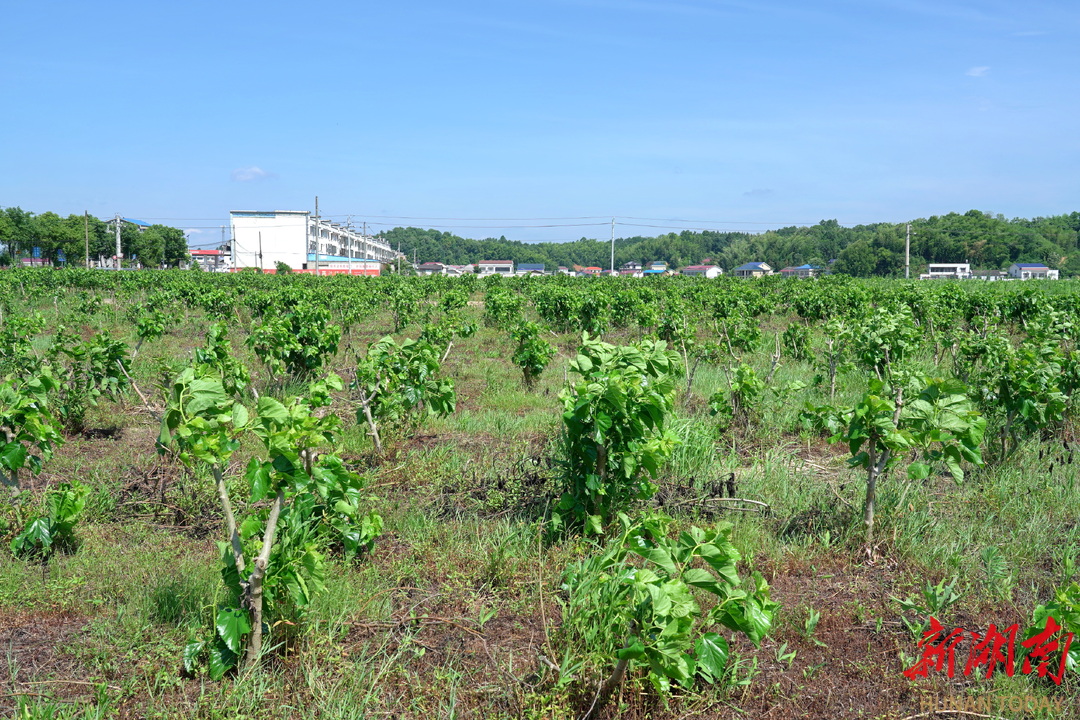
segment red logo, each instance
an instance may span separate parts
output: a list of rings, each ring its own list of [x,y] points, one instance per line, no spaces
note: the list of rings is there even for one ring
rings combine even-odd
[[[949,678],[954,677],[957,647],[965,640],[971,640],[971,649],[962,674],[969,676],[978,669],[985,668],[985,677],[989,680],[998,664],[1003,665],[1005,673],[1011,677],[1015,672],[1015,648],[1019,625],[1015,623],[1001,632],[992,623],[985,633],[969,632],[960,627],[947,632],[936,618],[930,617],[930,626],[918,644],[923,656],[917,663],[903,672],[907,678],[927,677],[931,670],[938,672],[944,670]],[[1022,674],[1036,674],[1040,677],[1049,677],[1060,686],[1064,675],[1067,655],[1073,638],[1073,633],[1064,633],[1064,645],[1060,648],[1059,635],[1063,628],[1051,617],[1047,617],[1045,628],[1037,634],[1021,642],[1020,646],[1026,650],[1021,667]],[[1060,651],[1060,658],[1056,664],[1056,674],[1051,671],[1051,662]]]

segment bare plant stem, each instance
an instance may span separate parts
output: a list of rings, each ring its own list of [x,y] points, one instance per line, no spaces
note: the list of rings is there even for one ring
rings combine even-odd
[[[628,659],[620,659],[617,664],[612,673],[601,686],[598,691],[589,710],[582,716],[581,720],[589,720],[595,712],[603,708],[606,704],[615,690],[621,683],[625,675],[628,664]]]
[[[834,401],[836,386],[837,362],[837,354],[834,350],[834,339],[829,338],[826,343],[829,362],[830,388],[830,402]]]
[[[734,360],[739,361],[739,358],[734,354],[729,334],[727,328],[726,322],[721,322],[721,326],[725,340],[727,348],[729,354]]]
[[[360,394],[360,402],[367,422],[371,430],[370,434],[372,437],[377,451],[381,456],[383,453],[383,449],[377,426],[370,408],[370,403],[374,398],[377,392],[377,388],[370,396],[363,393]]]
[[[869,441],[869,455],[867,487],[864,509],[864,524],[866,528],[866,540],[867,546],[871,546],[873,541],[874,516],[876,500],[876,484],[878,479],[887,466],[892,454],[889,448],[883,448],[878,456],[877,436],[872,436]],[[903,403],[903,389],[901,386],[897,391],[893,421],[893,425],[898,427]]]
[[[222,467],[215,465],[212,470],[215,480],[216,487],[226,521],[226,531],[233,550],[234,561],[238,572],[243,573],[245,566],[242,544],[238,534],[235,517],[223,476]]]
[[[271,508],[264,534],[262,548],[255,560],[252,572],[248,579],[246,604],[250,610],[252,630],[249,639],[244,664],[246,668],[251,668],[257,663],[262,650],[263,600],[263,583],[266,575],[269,559],[284,498],[284,489],[279,489]]]
[[[772,362],[769,373],[765,379],[765,383],[768,384],[772,379],[781,358],[781,341],[780,334],[776,332],[775,339],[775,351],[772,357]]]

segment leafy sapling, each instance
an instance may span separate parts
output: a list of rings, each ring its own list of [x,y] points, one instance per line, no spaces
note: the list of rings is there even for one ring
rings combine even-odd
[[[964,479],[963,460],[977,466],[983,464],[980,448],[986,422],[963,393],[964,387],[959,381],[922,378],[913,378],[908,389],[899,383],[894,387],[877,380],[871,380],[869,390],[854,407],[846,430],[834,439],[847,440],[852,457],[849,464],[866,469],[867,484],[863,518],[868,546],[872,545],[877,483],[884,473],[898,464],[908,452],[915,450],[919,454],[907,469],[910,479],[926,479],[937,465],[943,465],[958,483]],[[910,400],[905,407],[905,390]]]
[[[454,411],[456,397],[452,379],[440,377],[441,368],[439,348],[426,340],[404,340],[399,344],[390,335],[369,346],[367,356],[359,363],[352,387],[357,393],[360,407],[357,413],[358,423],[367,423],[377,451],[382,454],[382,436],[380,430],[384,425],[401,427],[410,423],[418,423],[424,414],[443,417]]]
[[[645,341],[639,345],[615,346],[589,337],[586,332],[579,353],[570,363],[570,369],[581,377],[562,392],[565,453],[566,457],[564,490],[552,515],[554,530],[581,529],[590,534],[602,534],[606,525],[635,502],[651,498],[657,488],[650,479],[670,456],[677,440],[666,424],[672,411],[679,358],[663,341]]]
[[[590,717],[605,704],[631,669],[647,668],[649,680],[658,693],[667,694],[673,681],[688,688],[698,679],[711,684],[725,677],[730,650],[727,638],[711,629],[716,623],[744,635],[758,646],[771,630],[778,605],[770,600],[768,583],[756,572],[748,583],[739,577],[736,566],[741,556],[730,542],[730,522],[711,529],[691,527],[674,539],[668,537],[671,519],[662,515],[651,515],[634,522],[620,514],[622,530],[604,553],[574,564],[567,572],[563,588],[566,595],[563,634],[567,642],[585,644],[601,670],[607,662],[608,677],[602,682],[585,717]],[[710,596],[707,610],[695,590]]]
[[[26,526],[11,542],[12,552],[17,555],[31,557],[39,557],[47,561],[55,549],[72,549],[75,545],[74,528],[85,507],[89,488],[76,480],[69,483],[61,483],[47,492],[44,501],[45,513],[31,520]]]
[[[28,467],[32,473],[37,474],[52,455],[54,448],[63,441],[59,425],[49,410],[48,396],[58,385],[47,369],[37,376],[27,380],[8,378],[0,382],[0,483],[15,488],[19,488],[19,471]]]
[[[721,429],[727,429],[733,422],[737,422],[743,426],[748,427],[757,402],[761,399],[766,389],[766,382],[760,378],[752,368],[745,364],[740,364],[736,369],[727,391],[718,391],[709,398],[710,413],[717,418]]]
[[[899,604],[903,612],[910,612],[916,615],[916,620],[910,620],[902,615],[902,620],[914,637],[921,639],[925,630],[929,626],[931,617],[939,617],[962,598],[963,593],[957,588],[958,578],[954,577],[948,584],[944,578],[936,585],[926,580],[921,592],[923,597],[922,601],[909,599],[890,598]]]
[[[310,384],[306,395],[281,401],[268,396],[259,397],[254,414],[225,391],[218,364],[189,367],[176,379],[163,421],[160,444],[177,446],[182,461],[208,465],[214,477],[225,520],[227,542],[221,543],[223,579],[229,596],[217,610],[212,638],[194,640],[185,651],[185,665],[191,672],[204,659],[214,680],[238,664],[251,668],[260,658],[268,628],[284,621],[284,627],[296,626],[315,597],[326,586],[322,549],[339,547],[350,557],[367,552],[383,526],[378,514],[361,512],[363,481],[336,456],[320,450],[337,442],[338,416],[321,411],[344,386],[336,374]],[[223,474],[244,433],[250,432],[262,442],[263,455],[251,458],[243,477],[250,494],[242,506],[255,508],[246,518],[239,518]]]
[[[510,331],[510,337],[516,344],[512,360],[523,372],[523,383],[526,388],[533,388],[541,374],[556,353],[556,349],[547,339],[542,336],[543,328],[539,325],[530,321],[522,321]]]
[[[168,316],[161,308],[140,304],[134,308],[134,321],[137,338],[137,342],[131,353],[132,361],[136,358],[143,344],[147,341],[152,341],[162,337],[165,333],[168,322]]]

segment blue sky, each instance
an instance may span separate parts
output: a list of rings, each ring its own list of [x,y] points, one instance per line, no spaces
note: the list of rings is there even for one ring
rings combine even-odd
[[[681,227],[756,230],[835,218],[844,224],[905,220],[973,208],[1025,218],[1080,210],[1080,4],[1073,2],[882,0],[773,1],[546,0],[539,2],[274,2],[42,2],[8,3],[0,58],[0,206],[156,220],[193,230],[192,243],[213,242],[232,209],[311,209],[318,194],[322,213],[378,229],[400,225],[435,227],[471,237],[554,240],[609,236],[609,217],[618,217],[617,236],[652,235]]]

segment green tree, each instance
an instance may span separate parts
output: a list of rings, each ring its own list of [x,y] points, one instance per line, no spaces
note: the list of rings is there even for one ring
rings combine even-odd
[[[152,226],[163,239],[163,262],[170,267],[177,267],[189,260],[186,238],[182,229],[161,225]]]
[[[3,212],[6,222],[0,223],[0,238],[8,246],[8,253],[12,258],[16,258],[30,247],[32,235],[32,228],[33,214],[18,207],[8,207]]]
[[[877,263],[876,255],[872,246],[865,240],[860,239],[847,247],[840,253],[836,267],[837,272],[858,277],[866,277],[871,275],[876,267]]]
[[[132,239],[125,254],[128,259],[135,261],[145,267],[153,268],[162,266],[165,254],[165,240],[157,226],[152,226],[136,234]]]

